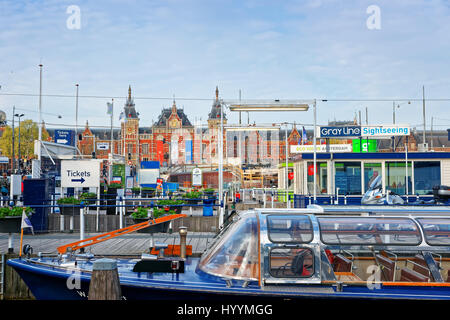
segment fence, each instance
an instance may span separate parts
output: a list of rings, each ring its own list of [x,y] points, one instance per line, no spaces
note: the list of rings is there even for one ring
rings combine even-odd
[[[315,204],[322,205],[361,205],[362,196],[344,195],[338,197],[334,195],[322,195],[320,196],[316,196]],[[309,205],[314,203],[314,197],[311,195],[302,195],[296,194],[293,196],[294,204],[293,202],[294,208],[305,208]],[[405,201],[405,205],[414,203],[420,200],[428,201],[433,199],[433,196],[412,196],[404,196],[401,198]]]
[[[181,204],[157,204],[162,200],[170,200],[166,198],[126,198],[118,197],[115,199],[108,198],[90,199],[84,199],[84,203],[73,205],[59,205],[55,203],[53,198],[51,199],[42,200],[43,203],[51,203],[42,205],[25,205],[33,209],[43,208],[47,212],[33,215],[31,219],[33,226],[40,226],[35,228],[35,233],[75,231],[98,232],[107,232],[119,229],[131,225],[135,224],[130,214],[138,207],[144,207],[149,209],[158,208],[169,208],[181,213],[183,210],[187,217],[173,221],[173,228],[177,228],[183,224],[188,227],[191,232],[218,232],[218,216],[214,214],[214,207],[221,207],[217,202],[216,197],[210,197],[199,199],[185,199],[185,203]],[[2,199],[2,205],[21,206],[22,204],[20,199]],[[72,212],[61,214],[62,209],[68,209]],[[228,210],[228,205],[224,207]],[[199,211],[200,208],[203,212]]]

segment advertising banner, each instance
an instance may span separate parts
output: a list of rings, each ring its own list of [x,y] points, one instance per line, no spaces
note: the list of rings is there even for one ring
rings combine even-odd
[[[333,153],[348,152],[352,152],[352,145],[350,144],[333,144],[329,145],[329,152]],[[314,151],[314,145],[292,145],[291,148],[291,153],[313,153]],[[327,152],[326,145],[316,145],[316,152],[320,153],[324,153]]]

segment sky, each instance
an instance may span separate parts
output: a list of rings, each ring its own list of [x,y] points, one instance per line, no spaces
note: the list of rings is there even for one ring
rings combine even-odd
[[[46,123],[61,127],[75,124],[75,84],[79,84],[78,125],[110,126],[106,103],[114,99],[114,126],[120,126],[119,118],[130,84],[142,126],[150,126],[158,117],[163,107],[169,108],[174,98],[178,107],[183,107],[191,122],[198,120],[206,121],[218,86],[221,99],[228,100],[244,99],[262,99],[317,100],[317,123],[322,126],[333,120],[341,121],[359,119],[370,124],[393,124],[393,104],[400,104],[395,113],[396,123],[423,129],[422,91],[424,86],[426,103],[426,125],[429,130],[432,117],[435,130],[450,128],[450,2],[445,0],[221,0],[112,0],[80,1],[50,0],[40,1],[0,0],[0,107],[10,120],[13,106],[28,119],[38,120],[39,64],[43,64],[42,99],[42,117]],[[308,127],[313,123],[313,108],[306,112],[254,112],[249,115],[251,123],[295,122]],[[230,123],[238,123],[238,113],[225,110]],[[247,115],[242,115],[243,122],[247,123]]]

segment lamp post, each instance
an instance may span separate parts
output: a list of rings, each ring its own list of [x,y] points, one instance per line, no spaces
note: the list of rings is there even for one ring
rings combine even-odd
[[[21,152],[20,148],[21,146],[20,141],[21,143],[20,125],[20,120],[23,115],[24,117],[24,114],[14,114],[14,117],[18,117],[19,119],[19,132],[18,149],[18,153],[19,173],[21,172]]]
[[[407,104],[411,104],[411,101],[409,101],[399,104],[397,104],[397,107],[395,101],[393,101],[393,122],[394,126],[396,122],[395,107],[400,108],[400,106],[407,103]],[[395,136],[392,137],[393,141],[393,145],[392,148],[395,153]]]
[[[75,109],[76,107],[75,114],[75,147],[77,150],[78,146],[78,98],[79,84],[76,84],[76,96]]]
[[[42,82],[42,69],[43,65],[41,64],[39,65],[40,69],[40,80],[39,99],[39,127],[38,138],[39,142],[38,146],[38,154],[39,166],[40,168],[41,155],[42,127]]]
[[[311,100],[306,101],[304,100],[283,100],[276,99],[272,100],[254,100],[246,102],[241,100],[237,101],[228,101],[223,103],[229,106],[230,111],[244,111],[248,112],[253,111],[261,112],[274,111],[307,111],[310,104],[314,104],[314,162],[316,162],[316,153],[315,149],[316,139],[316,115],[315,110],[316,100],[311,101]],[[223,171],[221,166],[219,165],[219,176],[223,176]],[[223,221],[223,217],[219,219],[219,223],[220,227],[222,227],[220,221]],[[219,160],[219,164],[224,160],[220,158]],[[222,125],[220,129],[223,129]],[[288,168],[286,166],[286,171]],[[287,180],[286,183],[287,186]],[[315,198],[315,192],[314,195]]]
[[[13,110],[12,125],[12,150],[11,167],[11,174],[13,174],[15,169],[15,133],[14,124],[15,116],[14,118],[15,110],[15,106],[13,106]]]

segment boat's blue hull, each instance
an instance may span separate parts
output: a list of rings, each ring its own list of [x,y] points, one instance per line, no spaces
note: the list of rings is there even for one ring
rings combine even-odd
[[[262,289],[255,284],[245,287],[234,285],[227,287],[225,283],[205,277],[194,272],[195,264],[187,265],[187,274],[146,274],[120,273],[122,299],[127,300],[199,300],[220,301],[236,299],[250,299],[255,298],[259,301],[279,299],[318,298],[336,299],[345,298],[368,299],[419,299],[450,300],[450,287],[444,286],[439,287],[409,286],[382,286],[378,289],[370,289],[367,285],[344,286],[342,291],[338,292],[330,285],[303,285],[300,290],[296,290],[292,287],[274,286],[266,286]],[[19,274],[30,289],[37,300],[80,300],[88,298],[90,279],[90,272],[72,273],[65,270],[36,264],[25,260],[15,259],[8,261],[8,265],[12,266]]]

